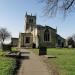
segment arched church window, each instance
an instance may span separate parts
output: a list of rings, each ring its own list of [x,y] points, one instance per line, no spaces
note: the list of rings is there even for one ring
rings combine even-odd
[[[44,41],[49,41],[50,40],[49,35],[49,30],[47,28],[44,33]]]

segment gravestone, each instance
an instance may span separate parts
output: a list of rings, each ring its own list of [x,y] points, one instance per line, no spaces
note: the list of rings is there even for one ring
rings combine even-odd
[[[40,47],[39,50],[39,55],[47,55],[47,48],[45,47]]]

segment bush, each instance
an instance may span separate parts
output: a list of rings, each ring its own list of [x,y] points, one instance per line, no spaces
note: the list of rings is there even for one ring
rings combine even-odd
[[[5,52],[1,51],[0,52],[0,56],[5,56]]]
[[[11,51],[11,45],[10,44],[8,45],[3,44],[2,47],[3,50],[6,51]]]

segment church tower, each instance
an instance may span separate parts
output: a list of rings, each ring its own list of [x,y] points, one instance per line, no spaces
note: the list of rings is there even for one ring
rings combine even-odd
[[[31,15],[33,14],[29,15],[28,15],[26,11],[25,20],[25,32],[27,33],[31,32],[36,25],[36,16]]]

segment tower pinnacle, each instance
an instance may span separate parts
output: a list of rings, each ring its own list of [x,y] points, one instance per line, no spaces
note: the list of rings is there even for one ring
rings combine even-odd
[[[27,11],[25,15],[26,17],[27,15]]]

